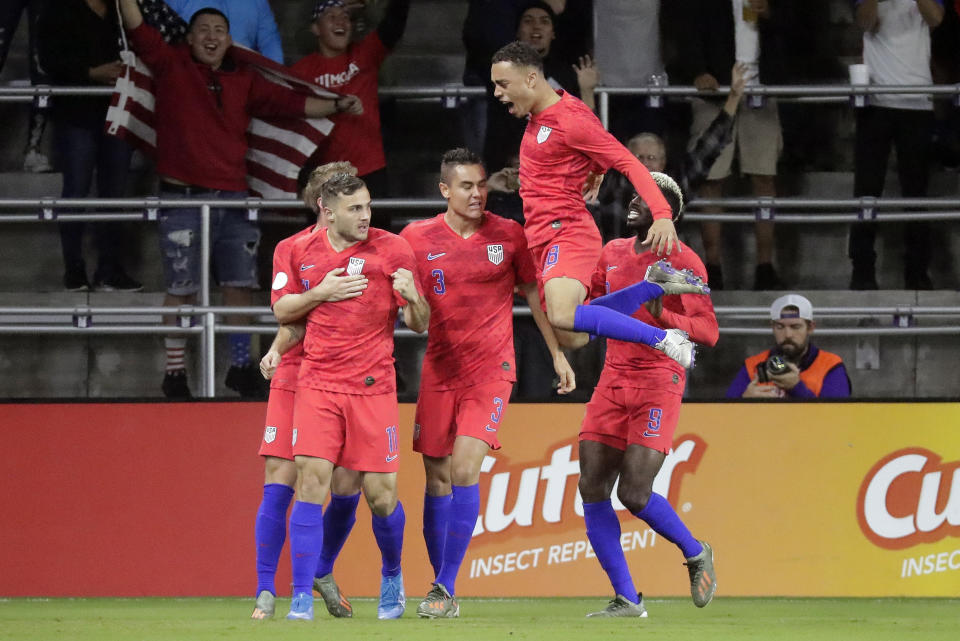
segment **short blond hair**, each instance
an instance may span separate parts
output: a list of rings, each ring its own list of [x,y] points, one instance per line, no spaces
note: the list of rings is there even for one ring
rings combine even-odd
[[[311,172],[307,182],[303,190],[303,202],[315,213],[319,213],[317,202],[320,198],[323,185],[333,177],[339,174],[346,174],[352,176],[356,176],[358,172],[357,168],[353,164],[348,161],[334,161],[336,162],[327,163],[316,168]]]

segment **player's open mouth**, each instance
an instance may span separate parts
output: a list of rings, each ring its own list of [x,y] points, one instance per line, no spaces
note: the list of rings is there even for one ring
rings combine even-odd
[[[637,211],[632,209],[628,211],[626,218],[629,221],[636,220],[640,218],[640,213]]]
[[[501,102],[507,109],[508,113],[513,114],[514,112],[514,105],[512,102],[508,101],[501,100]]]
[[[344,36],[346,33],[346,29],[342,28],[338,28],[333,30],[333,35],[338,36]]]
[[[215,43],[210,43],[212,44],[208,44],[204,45],[204,48],[207,52],[212,54],[216,52],[219,48],[219,44]]]

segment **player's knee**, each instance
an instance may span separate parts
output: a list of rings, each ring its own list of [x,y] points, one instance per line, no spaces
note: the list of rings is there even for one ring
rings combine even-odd
[[[393,513],[396,507],[398,500],[395,492],[384,492],[373,496],[367,495],[367,503],[372,513],[380,517],[386,517]]]
[[[639,513],[644,509],[649,501],[652,492],[652,488],[645,486],[638,486],[625,483],[622,478],[618,487],[617,496],[621,503],[627,508],[630,513],[635,514]]]
[[[472,461],[455,461],[452,467],[452,484],[463,487],[473,485],[479,483],[480,469],[480,464]]]
[[[578,486],[581,496],[584,503],[595,503],[605,501],[611,496],[611,488],[606,484],[601,476],[588,474],[584,474],[582,470]]]
[[[450,494],[452,490],[451,486],[451,482],[449,478],[444,479],[436,477],[431,478],[428,474],[426,481],[426,493],[431,496],[445,496]]]

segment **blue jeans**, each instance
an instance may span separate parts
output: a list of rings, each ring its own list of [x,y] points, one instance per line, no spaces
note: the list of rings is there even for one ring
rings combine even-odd
[[[211,208],[210,246],[214,277],[220,286],[252,289],[258,287],[257,254],[260,238],[260,231],[256,222],[248,220],[245,209]],[[193,295],[199,291],[201,274],[200,211],[194,207],[161,209],[159,225],[161,249],[167,293],[176,296]],[[161,190],[161,199],[245,199],[248,193],[212,190],[194,191],[188,195]]]
[[[105,135],[102,126],[92,128],[82,127],[62,122],[57,122],[55,140],[60,164],[63,174],[62,198],[83,198],[89,196],[96,169],[97,195],[102,198],[117,198],[125,196],[132,148],[125,142],[115,137]],[[108,279],[122,270],[120,256],[124,244],[121,222],[61,222],[59,226],[64,260],[66,270],[83,269],[82,236],[84,228],[89,225],[95,235],[98,256],[95,280]]]

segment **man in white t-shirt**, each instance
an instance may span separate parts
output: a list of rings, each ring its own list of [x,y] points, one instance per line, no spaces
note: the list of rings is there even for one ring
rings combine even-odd
[[[902,196],[906,198],[927,196],[933,105],[929,95],[880,94],[870,96],[866,107],[857,110],[856,123],[854,196],[882,196],[890,148],[895,147]],[[863,56],[869,71],[870,83],[876,85],[931,85],[930,56],[930,31],[942,22],[944,13],[943,0],[855,0],[857,23],[863,31]],[[878,289],[875,270],[876,254],[874,248],[876,228],[875,223],[857,223],[850,230],[849,252],[852,264],[851,290]],[[905,230],[904,280],[906,289],[932,289],[927,269],[929,262],[929,224],[921,221],[907,223]]]

